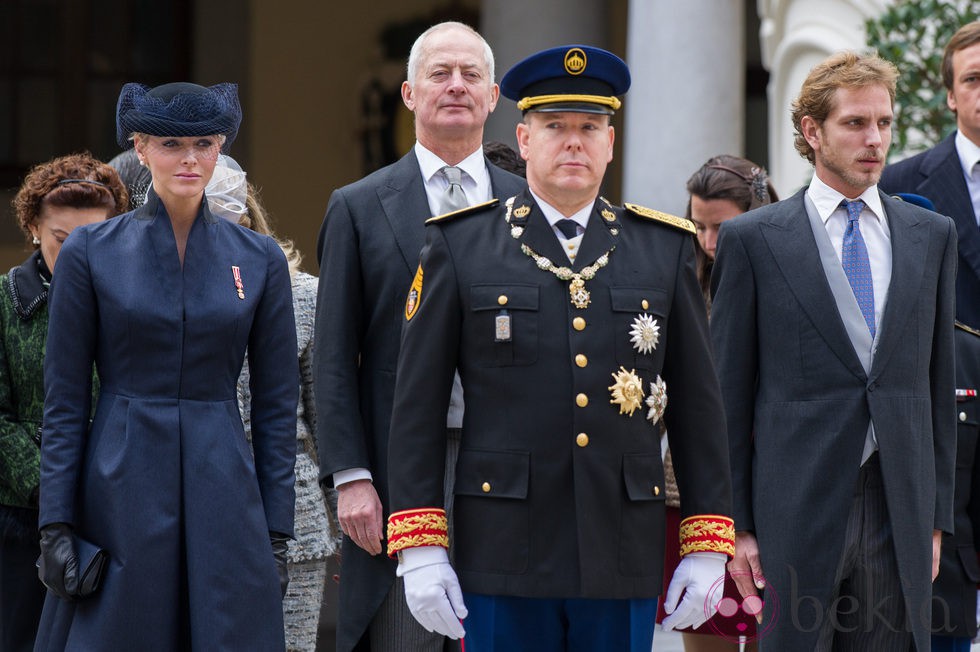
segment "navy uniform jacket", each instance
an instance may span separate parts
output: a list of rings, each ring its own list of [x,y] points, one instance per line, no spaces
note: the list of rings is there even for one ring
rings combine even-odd
[[[940,635],[972,638],[977,632],[976,612],[977,600],[977,588],[980,578],[977,555],[980,538],[980,465],[978,441],[980,434],[980,399],[976,396],[980,387],[980,332],[957,322],[955,336],[956,358],[956,381],[957,445],[954,502],[955,533],[944,535],[940,571],[933,585],[933,610],[932,631]]]
[[[390,491],[393,515],[389,520],[389,552],[433,542],[424,528],[408,533],[415,510],[443,507],[444,419],[455,368],[459,368],[466,404],[455,488],[455,568],[466,592],[532,597],[652,598],[661,591],[664,536],[664,480],[660,449],[661,427],[648,421],[646,403],[628,415],[612,399],[613,373],[635,372],[646,395],[659,374],[667,384],[666,422],[685,515],[720,515],[705,526],[731,532],[729,471],[721,400],[709,350],[705,310],[695,275],[692,241],[686,231],[597,200],[574,265],[569,263],[556,236],[527,190],[513,201],[512,226],[505,221],[505,205],[471,209],[450,219],[433,218],[406,310],[389,447]],[[592,302],[582,310],[570,303],[569,283],[542,269],[521,249],[522,243],[556,263],[580,271],[608,253],[608,264],[584,284]],[[631,343],[630,332],[639,315],[655,318],[660,338],[654,350],[640,354]],[[509,329],[498,330],[498,319],[508,317]],[[731,550],[715,541],[703,549]],[[525,224],[517,240],[510,227]]]
[[[205,201],[189,234],[181,268],[171,224],[162,202],[151,192],[145,205],[131,213],[73,231],[61,251],[50,293],[50,316],[45,362],[46,393],[41,458],[40,525],[68,522],[79,536],[108,550],[109,566],[97,595],[71,604],[48,594],[36,649],[137,650],[283,650],[284,642],[280,590],[268,532],[293,533],[294,475],[298,364],[289,275],[284,255],[273,239],[211,216]],[[252,448],[246,440],[237,404],[236,384],[247,349],[251,375]],[[102,384],[93,422],[89,423],[93,361]],[[238,294],[233,266],[238,269],[243,293]]]
[[[885,193],[908,192],[917,193],[929,198],[934,202],[937,212],[951,217],[956,224],[958,251],[958,262],[956,280],[956,318],[972,327],[980,323],[980,230],[955,145],[955,132],[933,148],[902,161],[886,166],[878,186]]]

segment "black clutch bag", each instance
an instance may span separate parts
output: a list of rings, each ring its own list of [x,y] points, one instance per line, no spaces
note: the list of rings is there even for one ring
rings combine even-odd
[[[79,566],[78,577],[79,583],[77,597],[86,598],[96,592],[101,583],[108,557],[108,553],[103,549],[76,536],[76,552]]]

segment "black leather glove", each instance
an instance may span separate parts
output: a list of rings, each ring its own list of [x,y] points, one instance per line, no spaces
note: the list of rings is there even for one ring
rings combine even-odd
[[[40,540],[39,577],[44,585],[62,599],[72,601],[77,597],[78,583],[78,563],[75,546],[75,538],[71,526],[64,523],[54,523],[40,529]]]
[[[278,574],[282,597],[285,597],[287,591],[289,580],[287,561],[288,536],[277,532],[270,531],[269,533],[274,557]]]

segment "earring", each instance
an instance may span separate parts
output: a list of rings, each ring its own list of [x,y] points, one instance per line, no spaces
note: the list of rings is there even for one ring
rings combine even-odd
[[[32,241],[33,245],[37,246],[41,244],[41,242],[39,238],[35,235]]]
[[[146,165],[146,163],[144,159],[140,157],[138,160],[139,161],[139,165],[145,167]]]

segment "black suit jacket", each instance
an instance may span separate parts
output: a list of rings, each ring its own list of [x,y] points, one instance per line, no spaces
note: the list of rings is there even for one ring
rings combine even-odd
[[[425,222],[431,215],[417,158],[413,149],[400,160],[332,193],[318,240],[320,272],[316,319],[314,364],[319,458],[322,483],[331,484],[333,472],[358,467],[369,469],[387,515],[388,504],[387,475],[388,437],[404,303],[425,237]],[[372,557],[345,536],[343,540],[343,566],[340,586],[337,649],[342,652],[355,648],[394,581],[394,563],[383,554]],[[523,188],[523,180],[488,163],[493,195],[507,198]]]
[[[666,382],[669,401],[665,415],[684,516],[730,513],[730,488],[720,396],[708,345],[705,309],[694,271],[694,253],[689,233],[597,201],[574,265],[528,192],[515,200],[513,216],[528,219],[518,242],[505,220],[505,207],[491,208],[428,226],[417,312],[406,323],[398,369],[389,455],[392,511],[443,506],[444,419],[455,368],[459,368],[466,404],[454,499],[454,565],[464,590],[493,595],[563,598],[652,598],[660,593],[664,538],[664,480],[660,449],[661,427],[648,421],[646,404],[628,415],[612,402],[613,373],[634,370],[646,394],[659,376]],[[570,302],[569,283],[542,269],[521,249],[523,244],[558,264],[579,272],[614,247],[607,264],[585,283],[592,302],[584,309]],[[637,352],[629,333],[642,313],[657,320],[660,341],[651,352]],[[510,318],[509,337],[497,339],[497,318]]]
[[[975,395],[980,388],[980,333],[957,324],[955,336],[956,354],[956,387],[959,395],[956,400],[957,426],[957,445],[954,505],[955,530],[953,535],[944,535],[940,571],[933,585],[933,631],[940,635],[972,638],[976,633],[977,586],[980,581],[980,569],[977,558],[977,544],[980,540],[980,465],[978,441],[980,434],[980,399]]]
[[[937,212],[952,217],[956,225],[958,240],[958,266],[956,282],[956,317],[960,321],[974,327],[980,324],[980,231],[955,145],[955,132],[933,148],[910,158],[887,166],[884,171],[878,187],[888,193],[907,192],[920,194],[933,201]]]

